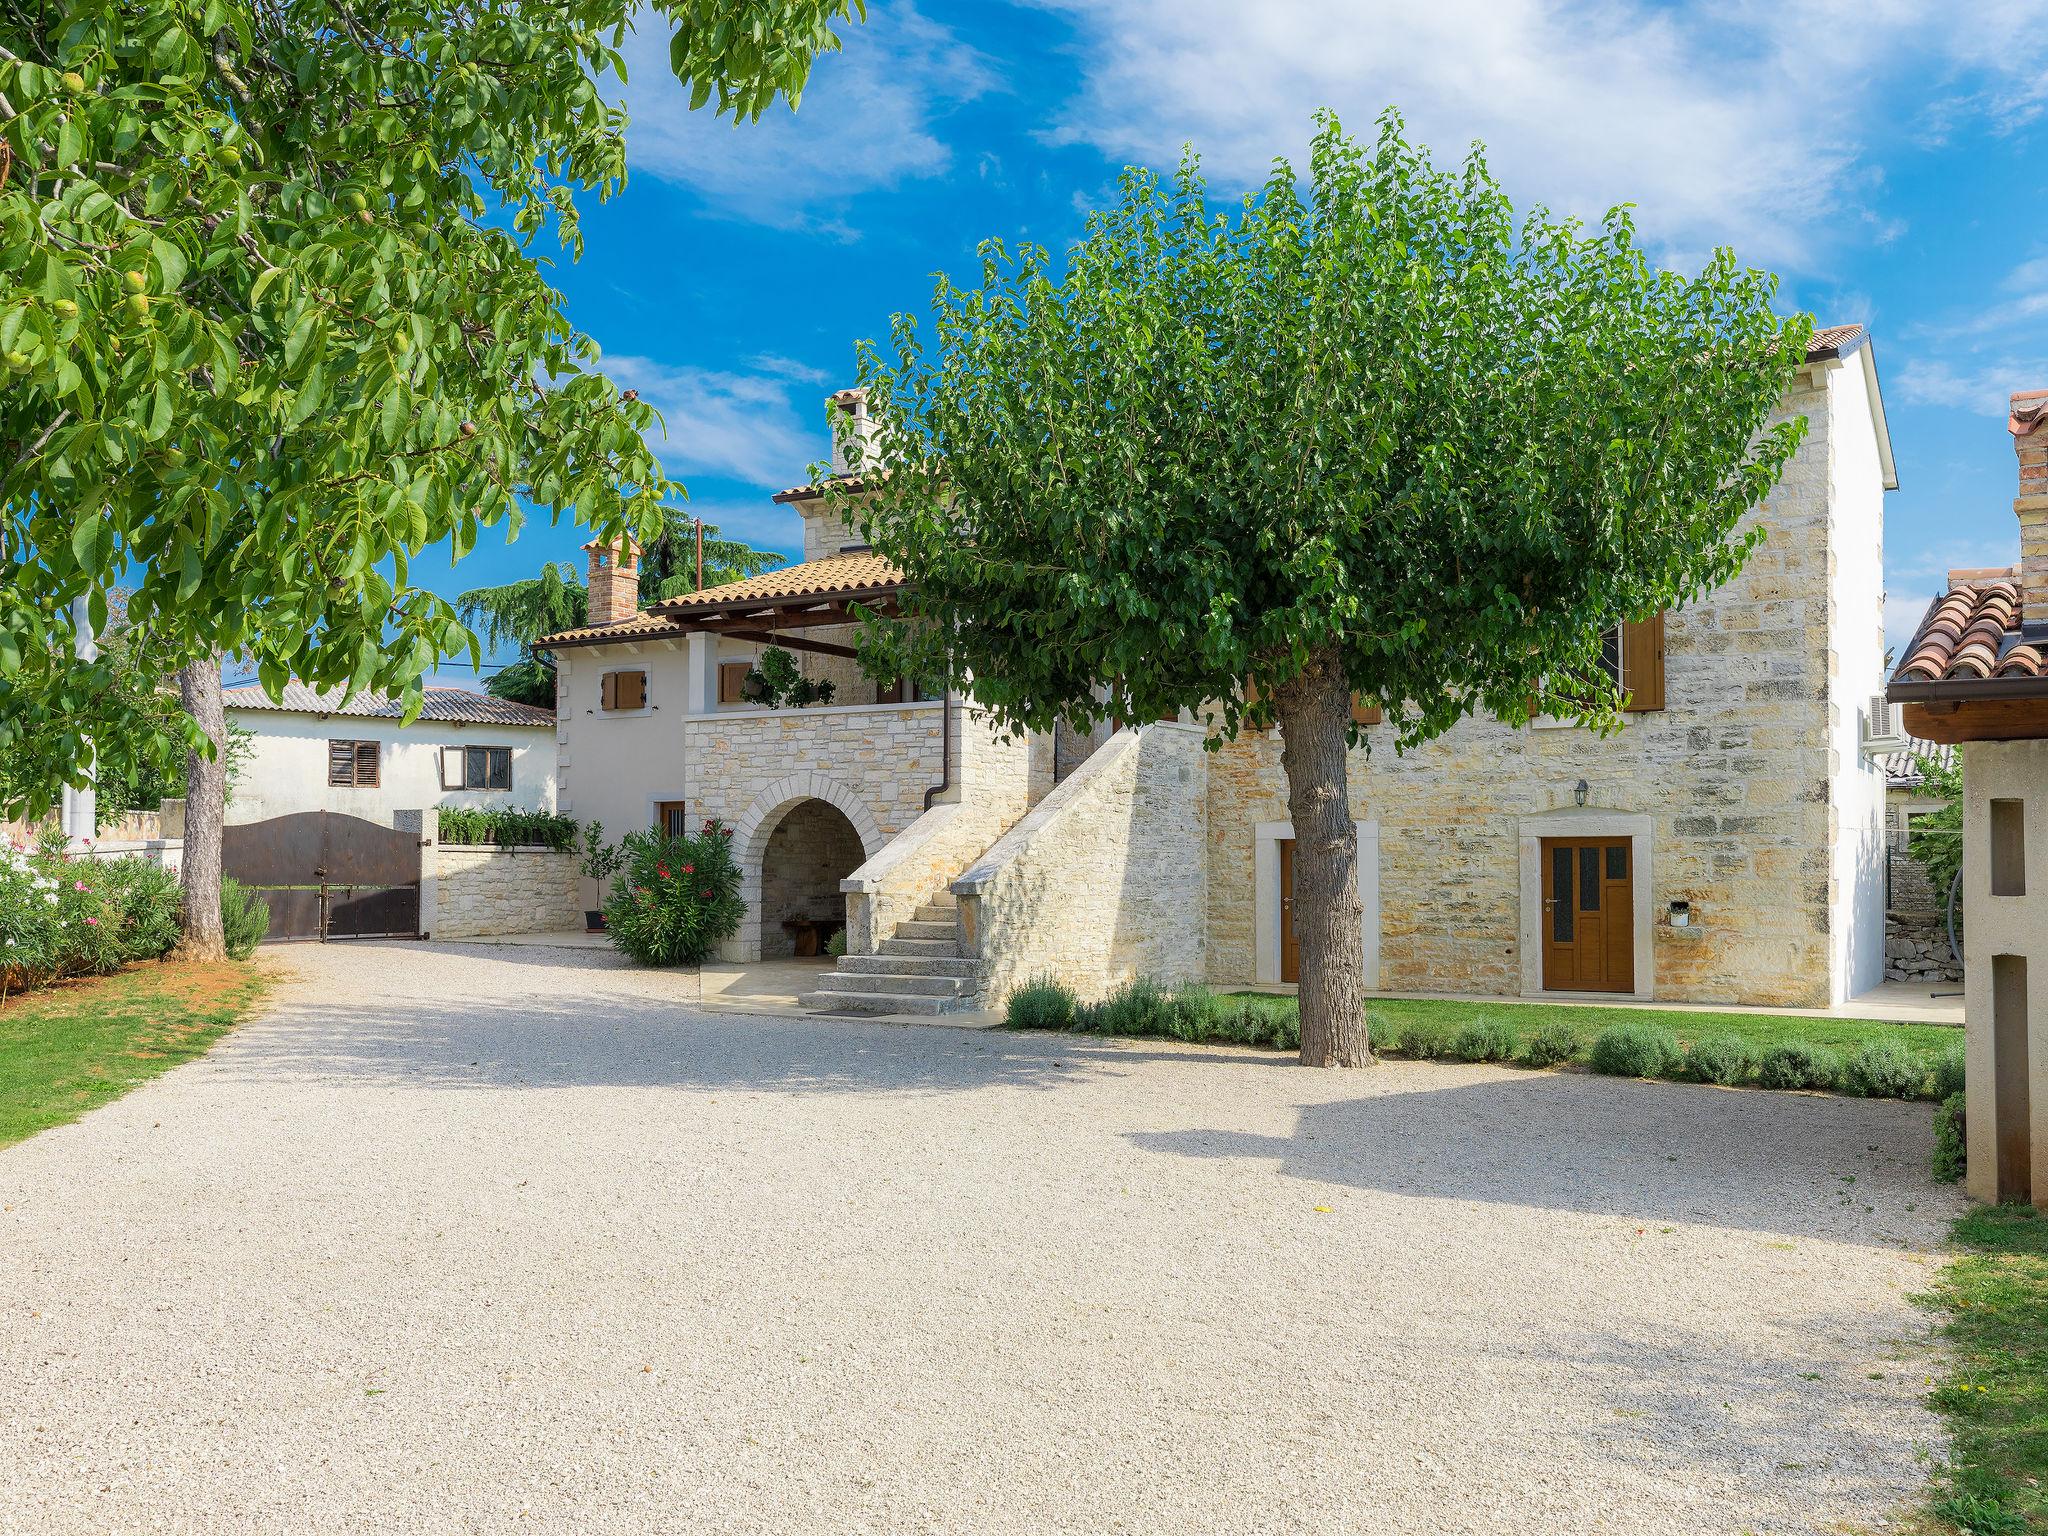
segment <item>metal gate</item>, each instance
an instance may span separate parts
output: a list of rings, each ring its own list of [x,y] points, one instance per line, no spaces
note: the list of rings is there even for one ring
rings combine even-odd
[[[223,829],[223,873],[260,894],[271,910],[268,940],[418,936],[422,856],[419,836],[339,813],[314,810]]]

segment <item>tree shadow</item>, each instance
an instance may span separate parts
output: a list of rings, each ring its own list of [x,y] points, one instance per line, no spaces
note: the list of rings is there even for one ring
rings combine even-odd
[[[1130,1133],[1129,1141],[1148,1150],[1191,1157],[1276,1160],[1280,1176],[1401,1196],[1599,1214],[1646,1223],[1687,1223],[1896,1248],[1938,1243],[1942,1225],[1959,1205],[1954,1193],[1930,1182],[1931,1115],[1927,1105],[1614,1079],[1582,1074],[1405,1064],[1382,1072],[1442,1075],[1442,1085],[1302,1105],[1293,1135],[1273,1136],[1214,1130]]]

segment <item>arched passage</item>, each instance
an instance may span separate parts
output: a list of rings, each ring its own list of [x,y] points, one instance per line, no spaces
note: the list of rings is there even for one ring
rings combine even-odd
[[[789,956],[794,953],[798,937],[785,923],[813,922],[844,924],[844,899],[838,885],[886,841],[872,814],[844,785],[818,774],[792,775],[766,790],[733,829],[747,912],[732,958],[751,960]]]

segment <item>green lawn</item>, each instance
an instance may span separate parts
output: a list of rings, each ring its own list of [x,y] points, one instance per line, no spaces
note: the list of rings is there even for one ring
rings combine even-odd
[[[1367,1002],[1366,1012],[1396,1027],[1421,1019],[1459,1027],[1484,1018],[1505,1021],[1522,1039],[1542,1024],[1572,1024],[1588,1040],[1613,1024],[1636,1024],[1672,1030],[1682,1045],[1708,1035],[1731,1034],[1745,1037],[1762,1049],[1781,1042],[1802,1040],[1846,1053],[1871,1039],[1892,1039],[1923,1055],[1935,1058],[1963,1044],[1961,1028],[1870,1020],[1789,1016],[1766,1014],[1468,1000],[1381,999]],[[1296,1003],[1290,995],[1244,992],[1231,997],[1291,1009]]]
[[[1961,1251],[1925,1304],[1943,1314],[1954,1367],[1929,1398],[1947,1420],[1953,1439],[1952,1463],[1936,1480],[1933,1499],[1920,1528],[1944,1536],[2017,1536],[2048,1531],[2048,1218],[2035,1208],[2009,1206],[1976,1208],[1957,1222],[1952,1236]]]
[[[172,1067],[202,1055],[220,1035],[249,1012],[265,991],[266,979],[251,965],[226,962],[217,964],[144,963],[112,977],[76,981],[10,998],[0,1009],[0,1148],[74,1119]]]

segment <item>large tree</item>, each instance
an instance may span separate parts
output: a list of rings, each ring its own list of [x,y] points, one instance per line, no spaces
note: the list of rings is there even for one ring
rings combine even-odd
[[[1519,724],[1540,710],[1614,728],[1622,701],[1601,659],[1602,631],[1693,598],[1731,578],[1760,534],[1740,527],[1794,453],[1804,422],[1768,420],[1802,359],[1811,322],[1774,317],[1775,280],[1718,251],[1696,279],[1654,269],[1621,208],[1593,229],[1537,211],[1519,220],[1476,149],[1459,172],[1436,169],[1389,112],[1366,150],[1322,117],[1305,186],[1283,161],[1258,195],[1231,211],[1212,207],[1192,157],[1169,186],[1137,169],[1058,267],[1041,247],[985,245],[979,288],[938,283],[930,344],[913,319],[896,316],[890,353],[863,345],[861,374],[877,426],[863,498],[850,502],[873,543],[912,577],[902,622],[870,630],[871,666],[943,677],[1017,730],[1200,713],[1217,739],[1278,724],[1295,838],[1303,1062],[1327,1065],[1370,1061],[1346,748],[1360,743],[1352,697],[1382,706],[1404,751],[1482,710]]]
[[[456,601],[459,618],[476,632],[485,648],[493,650],[508,644],[523,648],[520,659],[501,668],[486,683],[486,690],[498,697],[546,708],[555,706],[555,663],[552,654],[532,648],[543,636],[586,623],[588,592],[575,568],[565,562],[545,562],[538,576],[461,593]],[[637,596],[644,606],[693,589],[697,580],[697,530],[693,519],[668,507],[662,532],[642,550]],[[722,537],[716,525],[703,525],[703,583],[708,587],[745,579],[781,563],[783,556]]]
[[[0,0],[0,599],[0,747],[22,806],[36,811],[100,760],[146,750],[149,733],[108,686],[108,667],[71,658],[70,601],[79,596],[98,625],[115,582],[131,587],[130,620],[167,673],[245,656],[273,692],[291,675],[317,684],[416,690],[441,657],[475,649],[450,605],[410,582],[413,558],[445,538],[460,558],[484,529],[532,509],[651,539],[671,488],[642,437],[653,413],[594,370],[597,348],[571,325],[537,258],[542,235],[580,252],[576,194],[611,195],[623,181],[625,115],[604,93],[623,79],[621,28],[662,26],[682,88],[741,119],[798,94],[811,63],[859,0]]]

